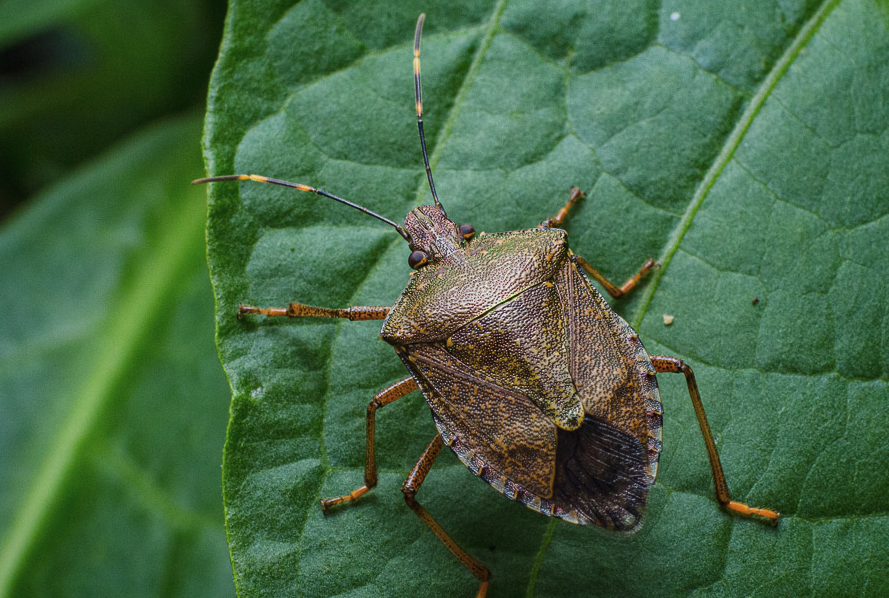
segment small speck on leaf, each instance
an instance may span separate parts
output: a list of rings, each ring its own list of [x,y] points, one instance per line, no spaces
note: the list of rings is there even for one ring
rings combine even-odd
[[[669,326],[673,323],[675,316],[666,314],[664,314],[663,317],[663,321],[665,326]]]

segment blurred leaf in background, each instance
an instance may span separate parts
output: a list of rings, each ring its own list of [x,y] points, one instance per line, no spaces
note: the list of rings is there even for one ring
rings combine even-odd
[[[7,220],[0,225],[0,264],[3,323],[0,327],[0,596],[232,596],[234,592],[223,527],[219,463],[230,394],[213,343],[213,302],[206,271],[204,246],[205,191],[188,183],[203,172],[199,141],[207,80],[218,45],[225,5],[219,2],[130,2],[125,0],[17,1],[0,2],[0,207]]]
[[[634,297],[615,306],[636,327],[651,352],[678,355],[693,365],[734,496],[785,513],[777,529],[719,510],[701,437],[682,376],[659,375],[665,412],[664,450],[643,529],[631,538],[548,519],[504,498],[471,475],[448,450],[440,456],[417,498],[454,538],[493,570],[490,596],[873,596],[889,587],[886,444],[889,367],[889,108],[889,10],[878,0],[699,2],[599,1],[373,2],[235,0],[212,84],[205,139],[210,173],[256,172],[322,187],[396,220],[429,198],[416,137],[410,43],[418,13],[427,12],[423,52],[424,115],[439,195],[452,218],[490,232],[534,226],[563,205],[572,184],[589,192],[567,223],[573,249],[614,280],[623,280],[651,255],[664,264]],[[207,247],[218,305],[218,344],[235,394],[225,453],[224,477],[229,543],[241,596],[472,596],[478,583],[404,504],[399,487],[436,430],[417,392],[380,411],[377,426],[380,485],[360,501],[323,517],[317,499],[354,490],[363,480],[365,409],[374,393],[407,375],[393,351],[379,339],[379,322],[236,320],[237,304],[282,305],[293,300],[330,307],[392,304],[408,280],[407,246],[390,228],[318,196],[248,182],[213,185]]]
[[[161,0],[150,2],[131,0],[5,0],[0,3],[0,210],[6,211],[116,141],[157,118],[204,104],[208,75],[217,51],[226,4],[220,0]]]

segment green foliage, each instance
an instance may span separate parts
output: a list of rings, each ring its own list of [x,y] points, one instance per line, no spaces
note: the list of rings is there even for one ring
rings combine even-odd
[[[726,514],[716,505],[706,455],[682,378],[660,376],[665,415],[664,450],[643,529],[631,538],[549,520],[507,500],[470,475],[446,450],[417,497],[461,545],[492,569],[491,596],[870,595],[889,585],[886,450],[889,316],[889,169],[889,81],[887,9],[873,0],[658,4],[650,2],[351,3],[310,0],[297,5],[242,0],[233,2],[222,54],[213,77],[205,140],[210,173],[254,172],[319,186],[398,221],[414,205],[429,202],[414,124],[410,45],[416,15],[427,12],[423,57],[425,123],[439,193],[450,215],[487,232],[532,227],[563,205],[572,184],[589,192],[567,224],[573,249],[615,280],[623,280],[651,255],[664,265],[633,298],[615,306],[637,327],[650,352],[678,355],[694,366],[734,497],[784,513],[777,528]],[[478,584],[403,503],[399,485],[436,431],[418,392],[380,411],[377,426],[380,485],[358,503],[323,517],[317,499],[347,492],[362,484],[365,408],[373,394],[406,374],[373,322],[235,320],[238,302],[279,306],[293,300],[324,306],[391,305],[407,282],[407,250],[400,236],[376,221],[319,197],[254,183],[213,185],[208,233],[211,276],[216,290],[218,347],[234,392],[225,454],[224,483],[229,543],[241,596],[472,596]]]
[[[226,6],[212,0],[137,2],[130,0],[3,0],[0,13],[0,219],[0,263],[3,322],[0,326],[0,596],[221,596],[234,594],[224,535],[219,463],[229,395],[213,344],[212,297],[207,278],[203,244],[206,214],[203,191],[187,184],[202,173],[199,116]]]
[[[0,4],[0,160],[3,176],[0,180],[0,215],[16,203],[54,182],[61,181],[70,168],[94,156],[142,126],[162,116],[203,105],[209,72],[218,46],[224,4],[214,0],[152,0],[3,0]]]
[[[205,213],[202,190],[188,186],[188,181],[202,171],[199,152],[200,119],[194,115],[150,128],[35,199],[33,205],[1,231],[0,252],[4,283],[0,288],[4,310],[0,349],[0,554],[0,596],[222,596],[233,591],[225,547],[219,486],[219,458],[229,394],[213,349],[212,302],[202,248]]]

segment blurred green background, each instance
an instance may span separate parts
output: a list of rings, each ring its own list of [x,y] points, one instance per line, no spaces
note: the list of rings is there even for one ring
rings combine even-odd
[[[127,0],[4,0],[0,5],[0,175],[0,204],[5,212],[68,175],[74,169],[155,120],[190,109],[203,110],[209,74],[218,49],[226,6],[224,0],[159,1],[147,3]]]
[[[200,140],[208,79],[218,49],[226,7],[223,1],[5,0],[0,3],[0,295],[4,308],[0,336],[0,596],[234,596],[225,538],[220,483],[220,467],[230,393],[213,345],[213,297],[206,271],[204,242],[205,190],[187,184],[203,173]]]

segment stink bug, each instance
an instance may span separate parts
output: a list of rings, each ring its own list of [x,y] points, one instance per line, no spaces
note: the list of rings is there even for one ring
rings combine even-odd
[[[505,496],[543,514],[581,525],[592,524],[615,530],[632,531],[638,527],[649,490],[656,477],[661,444],[662,411],[656,373],[683,373],[709,454],[718,502],[731,511],[777,521],[778,513],[732,501],[692,371],[680,358],[648,355],[634,330],[611,309],[590,281],[591,277],[616,299],[630,291],[656,264],[650,259],[619,288],[568,248],[566,232],[559,227],[583,193],[574,187],[563,209],[533,229],[476,235],[473,226],[450,221],[437,196],[425,145],[420,78],[420,40],[424,16],[419,16],[414,39],[414,75],[418,129],[425,168],[434,204],[411,209],[402,225],[321,189],[257,175],[232,175],[200,179],[194,183],[248,180],[285,186],[339,201],[393,226],[409,245],[410,281],[393,307],[320,308],[292,302],[286,309],[240,305],[238,316],[346,318],[350,320],[384,320],[381,337],[393,347],[411,375],[378,393],[367,407],[364,485],[345,495],[321,500],[323,510],[358,499],[378,483],[374,447],[376,410],[416,390],[422,390],[438,431],[401,487],[407,504],[480,582],[477,597],[486,595],[490,577],[489,569],[462,549],[417,501],[415,496],[444,444],[449,447],[471,472]]]

